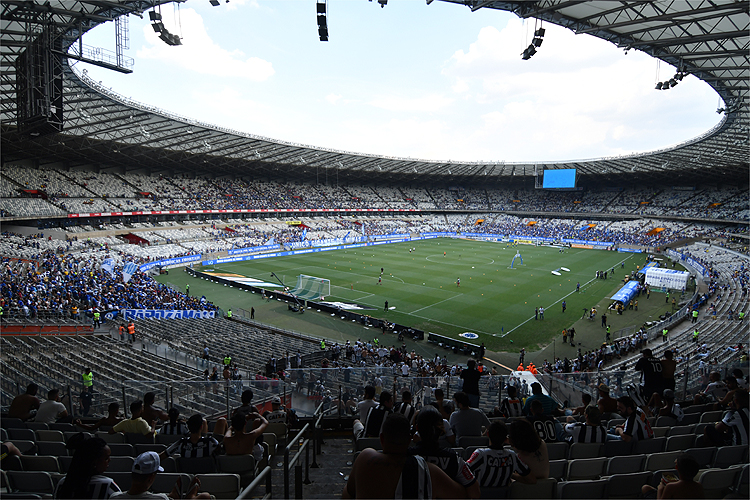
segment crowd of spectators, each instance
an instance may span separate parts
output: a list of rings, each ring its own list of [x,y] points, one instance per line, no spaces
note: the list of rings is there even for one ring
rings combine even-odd
[[[151,209],[155,210],[312,209],[338,209],[357,208],[443,210],[514,210],[536,212],[659,215],[732,220],[746,220],[749,214],[748,190],[736,187],[704,187],[685,189],[639,188],[615,189],[611,188],[574,191],[519,190],[510,188],[482,189],[461,187],[420,189],[378,186],[355,186],[324,183],[313,184],[217,179],[190,178],[186,176],[152,177],[135,174],[116,174],[79,171],[33,170],[7,165],[3,174],[13,182],[15,188],[1,191],[0,208],[14,215],[19,207],[12,200],[20,195],[20,189],[40,190],[48,194],[51,208],[77,213]],[[40,214],[53,212],[44,209]]]

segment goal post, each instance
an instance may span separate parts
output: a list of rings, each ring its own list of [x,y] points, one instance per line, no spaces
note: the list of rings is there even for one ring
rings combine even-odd
[[[295,289],[291,292],[299,298],[306,300],[318,299],[326,296],[330,296],[331,291],[329,279],[300,274],[297,279],[297,283]]]

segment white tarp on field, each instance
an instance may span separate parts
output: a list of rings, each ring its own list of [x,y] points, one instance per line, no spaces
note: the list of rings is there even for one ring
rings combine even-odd
[[[649,286],[657,288],[664,288],[680,290],[687,286],[688,279],[690,275],[688,272],[661,268],[647,268],[645,274],[645,281]]]

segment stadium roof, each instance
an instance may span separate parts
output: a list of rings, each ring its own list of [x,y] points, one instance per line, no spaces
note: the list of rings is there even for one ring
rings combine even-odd
[[[723,100],[723,120],[711,130],[678,146],[647,153],[587,160],[539,163],[447,162],[380,156],[320,148],[242,133],[196,121],[134,102],[100,86],[62,61],[64,131],[35,135],[19,128],[16,65],[20,54],[44,33],[70,53],[87,55],[77,43],[81,34],[101,23],[132,13],[140,16],[154,5],[168,1],[51,1],[41,4],[35,2],[2,0],[0,61],[2,68],[0,107],[3,162],[34,161],[37,165],[70,168],[89,166],[104,170],[207,176],[309,180],[324,169],[344,182],[410,183],[495,183],[534,176],[538,169],[575,168],[588,180],[605,175],[609,183],[621,179],[676,183],[722,182],[747,185],[750,174],[748,160],[748,82],[750,78],[750,2],[727,0],[636,1],[630,2],[559,0],[520,2],[465,0],[439,0],[457,4],[456,8],[505,10],[524,18],[534,18],[606,40],[625,50],[641,50],[709,83]],[[127,61],[120,58],[109,60],[99,57],[99,63],[127,71]]]

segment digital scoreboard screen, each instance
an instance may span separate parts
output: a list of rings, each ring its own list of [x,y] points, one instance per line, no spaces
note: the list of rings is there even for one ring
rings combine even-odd
[[[545,189],[555,189],[576,188],[576,169],[549,169],[543,171],[543,183],[542,187]]]

